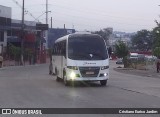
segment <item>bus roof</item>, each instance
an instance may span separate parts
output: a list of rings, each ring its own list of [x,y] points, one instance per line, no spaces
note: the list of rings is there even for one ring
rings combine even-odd
[[[55,43],[65,40],[70,37],[70,38],[75,37],[85,37],[87,36],[92,37],[90,36],[97,37],[102,37],[100,35],[96,34],[87,34],[83,33],[85,34],[81,33],[72,33],[74,34],[70,34],[57,39],[55,42]]]

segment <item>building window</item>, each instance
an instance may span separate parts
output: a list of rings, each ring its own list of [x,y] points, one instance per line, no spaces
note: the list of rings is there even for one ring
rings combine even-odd
[[[0,17],[0,26],[11,26],[11,19],[10,18]]]
[[[4,32],[2,31],[0,31],[0,42],[4,42]]]

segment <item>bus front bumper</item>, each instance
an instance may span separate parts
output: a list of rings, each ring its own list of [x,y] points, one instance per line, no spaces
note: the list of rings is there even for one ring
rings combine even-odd
[[[67,72],[67,81],[93,81],[108,80],[109,78],[109,73],[108,69],[106,70],[101,71],[96,75],[98,76],[88,76],[86,77],[82,76],[82,75],[79,71],[69,70]]]
[[[110,78],[108,77],[76,77],[74,78],[67,78],[68,81],[94,81],[107,80]]]

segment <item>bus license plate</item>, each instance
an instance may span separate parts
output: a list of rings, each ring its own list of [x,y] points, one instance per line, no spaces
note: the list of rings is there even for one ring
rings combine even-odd
[[[95,73],[93,72],[86,72],[87,75],[91,75]]]

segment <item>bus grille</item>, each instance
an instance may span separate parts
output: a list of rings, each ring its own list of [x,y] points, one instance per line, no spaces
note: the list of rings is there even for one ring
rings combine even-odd
[[[83,78],[84,77],[97,77],[99,73],[100,67],[79,67],[80,72]]]

